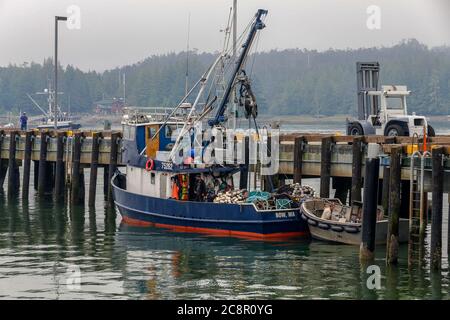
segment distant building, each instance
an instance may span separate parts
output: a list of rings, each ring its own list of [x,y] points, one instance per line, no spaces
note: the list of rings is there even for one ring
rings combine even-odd
[[[98,114],[120,114],[122,113],[125,106],[122,98],[108,98],[110,99],[105,99],[95,102],[94,111]]]

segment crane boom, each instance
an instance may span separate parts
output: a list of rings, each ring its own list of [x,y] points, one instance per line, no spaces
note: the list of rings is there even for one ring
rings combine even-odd
[[[225,93],[218,108],[217,112],[214,118],[208,121],[208,124],[212,127],[221,123],[225,121],[224,116],[226,109],[227,104],[233,88],[236,79],[243,65],[251,47],[252,43],[255,38],[256,34],[258,30],[262,30],[265,26],[261,19],[261,17],[267,15],[268,11],[264,9],[259,9],[256,15],[255,21],[252,26],[245,43],[242,45],[243,49],[240,55],[237,63],[233,73],[231,77],[228,82]]]

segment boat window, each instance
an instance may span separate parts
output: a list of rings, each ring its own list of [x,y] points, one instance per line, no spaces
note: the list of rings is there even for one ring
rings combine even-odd
[[[156,128],[152,127],[148,127],[148,138],[150,139],[154,137],[157,131]]]
[[[151,175],[151,184],[155,184],[155,173],[152,172]]]
[[[166,125],[165,136],[166,138],[170,139],[172,136],[173,132],[177,130],[177,126],[175,125]]]

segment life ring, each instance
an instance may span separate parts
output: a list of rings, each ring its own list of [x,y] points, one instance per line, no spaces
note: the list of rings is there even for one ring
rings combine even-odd
[[[146,171],[152,171],[154,167],[154,163],[153,159],[149,159],[146,163],[146,168],[145,166]]]

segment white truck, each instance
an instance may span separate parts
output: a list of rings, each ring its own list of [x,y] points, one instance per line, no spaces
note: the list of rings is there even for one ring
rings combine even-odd
[[[358,119],[354,120],[347,120],[347,135],[373,135],[396,136],[414,136],[423,137],[426,132],[426,136],[434,136],[435,132],[424,116],[418,116],[414,113],[408,115],[407,108],[406,97],[410,95],[410,91],[408,91],[406,86],[400,85],[383,85],[379,91],[378,87],[379,67],[379,62],[357,62],[357,69],[358,109]]]

